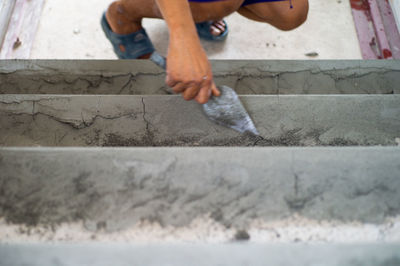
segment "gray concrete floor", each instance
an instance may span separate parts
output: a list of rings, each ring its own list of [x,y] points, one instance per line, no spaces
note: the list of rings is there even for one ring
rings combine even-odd
[[[314,52],[318,53],[317,59],[361,59],[361,54],[348,0],[310,0],[310,9],[308,19],[304,25],[297,29],[289,32],[280,31],[267,24],[258,23],[247,19],[237,14],[232,15],[226,18],[230,28],[230,35],[225,43],[215,43],[203,42],[210,59],[307,59],[306,53]],[[88,0],[84,1],[74,0],[67,1],[57,0],[46,0],[37,34],[31,54],[31,59],[112,59],[116,58],[100,27],[99,21],[102,13],[113,0]],[[144,24],[156,48],[162,53],[166,53],[168,41],[168,31],[164,21],[152,19],[145,19]]]
[[[283,265],[292,266],[296,265],[321,266],[392,266],[400,264],[399,244],[385,245],[380,244],[372,245],[321,245],[317,246],[296,244],[288,245],[252,245],[236,244],[214,245],[193,245],[189,244],[173,245],[120,245],[107,243],[94,245],[85,244],[65,245],[42,245],[0,245],[0,266],[21,265],[43,266],[54,265],[62,265],[67,266],[84,265],[88,266],[93,265],[99,266],[114,265],[120,266],[135,265],[163,266],[174,265],[188,265],[201,266],[205,265],[232,266],[246,266]]]

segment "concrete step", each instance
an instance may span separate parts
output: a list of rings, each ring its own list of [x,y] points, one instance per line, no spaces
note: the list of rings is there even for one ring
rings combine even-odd
[[[268,232],[266,239],[271,241],[281,239],[310,241],[314,238],[306,234],[300,236],[287,228],[317,228],[313,234],[321,235],[315,239],[328,241],[340,227],[346,232],[346,222],[357,228],[366,224],[383,225],[374,229],[372,240],[400,239],[400,147],[340,147],[292,148],[77,148],[38,148],[0,148],[0,215],[5,221],[1,225],[7,227],[9,223],[43,228],[37,232],[33,229],[16,230],[9,238],[16,238],[28,230],[30,235],[53,234],[56,226],[83,222],[85,230],[112,232],[126,230],[136,225],[150,237],[155,228],[171,226],[190,229],[195,221],[217,235],[231,234],[228,228]],[[363,241],[368,240],[367,233],[356,236],[361,232],[356,230],[350,239]],[[159,225],[146,227],[146,221]],[[339,238],[344,236],[338,233]]]
[[[171,95],[146,96],[146,94],[169,94],[164,84],[165,74],[149,61],[7,61],[0,61],[0,199],[0,265],[311,265],[397,265],[400,261],[400,118],[400,65],[395,61],[212,61],[216,83],[234,87],[240,94],[274,94],[240,97],[254,121],[262,137],[243,135],[210,122],[203,114],[199,105]],[[297,147],[197,147],[193,146],[301,146]],[[141,148],[106,148],[102,146],[145,146]],[[149,146],[192,146],[155,148]]]
[[[375,265],[392,266],[400,263],[400,147],[234,148],[15,148],[0,148],[0,265],[118,265],[319,265],[334,266]]]
[[[244,136],[232,130],[220,126],[208,120],[197,103],[184,101],[180,96],[100,96],[88,95],[84,96],[58,95],[0,95],[0,145],[5,146],[214,146],[318,146],[322,145],[343,146],[366,145],[398,145],[400,141],[400,95],[328,95],[242,96],[241,99],[253,119],[262,137]]]
[[[198,266],[262,266],[267,265],[310,266],[314,265],[327,266],[352,266],[356,265],[371,266],[393,266],[400,265],[399,244],[351,245],[268,245],[246,245],[236,244],[214,245],[193,245],[189,244],[173,245],[132,245],[102,244],[92,245],[88,244],[68,245],[33,245],[22,244],[18,245],[0,245],[0,266],[26,265],[37,266],[62,265],[67,266],[83,265],[92,266],[103,266],[114,265],[118,266],[135,265],[144,265],[153,266],[168,265],[185,266],[189,265]]]
[[[395,60],[370,60],[366,61],[354,60],[319,60],[315,61],[271,60],[219,60],[211,62],[216,84],[231,86],[240,94],[385,94],[400,94],[400,64]],[[165,73],[151,62],[143,60],[122,60],[118,61],[100,60],[85,61],[57,60],[1,60],[0,65],[0,94],[138,94],[142,95],[155,94],[169,94],[170,90],[165,85]]]

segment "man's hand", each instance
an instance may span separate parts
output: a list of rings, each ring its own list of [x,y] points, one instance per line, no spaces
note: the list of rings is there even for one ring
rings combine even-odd
[[[206,103],[211,95],[219,96],[220,93],[214,84],[211,67],[204,50],[201,45],[194,23],[189,5],[187,0],[156,0],[159,8],[164,18],[168,25],[170,36],[170,40],[167,61],[167,75],[166,82],[168,86],[172,87],[175,92],[183,94],[184,99],[189,100],[194,99],[201,104]]]
[[[182,36],[175,36],[171,33],[171,37],[167,60],[167,74],[166,83],[177,93],[182,93],[185,100],[190,100],[194,99],[198,102],[202,104],[206,103],[211,95],[219,96],[220,94],[213,81],[213,76],[210,64],[204,51],[199,42],[194,38]]]

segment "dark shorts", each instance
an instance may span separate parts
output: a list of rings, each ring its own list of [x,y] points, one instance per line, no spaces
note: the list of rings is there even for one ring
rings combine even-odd
[[[287,1],[285,0],[245,0],[243,4],[241,5],[243,6],[251,4],[267,2],[272,2],[283,1]],[[228,0],[189,0],[189,2],[211,2],[226,1],[230,1]]]

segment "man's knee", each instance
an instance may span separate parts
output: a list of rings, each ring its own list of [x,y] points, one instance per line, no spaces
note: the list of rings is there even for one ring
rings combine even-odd
[[[308,0],[293,0],[293,8],[290,8],[288,1],[280,2],[268,2],[263,5],[259,5],[257,9],[253,9],[252,12],[258,16],[260,20],[270,24],[274,26],[279,29],[286,31],[292,30],[300,26],[306,21],[308,13]],[[256,5],[253,6],[256,7]]]
[[[287,31],[292,30],[298,27],[303,24],[306,20],[308,15],[308,2],[306,1],[304,5],[300,6],[292,11],[293,12],[289,12],[286,14],[282,14],[280,23],[277,23],[276,27],[282,30]]]
[[[224,16],[227,16],[235,12],[240,8],[243,1],[244,0],[234,0],[230,1],[222,1],[220,2],[222,7],[223,11],[225,14]]]

